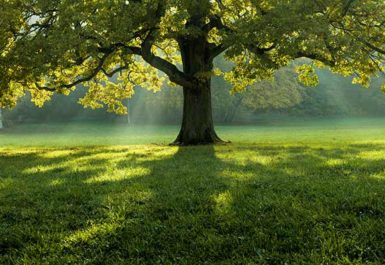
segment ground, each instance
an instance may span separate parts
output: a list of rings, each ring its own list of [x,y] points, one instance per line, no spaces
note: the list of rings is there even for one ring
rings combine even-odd
[[[231,144],[217,146],[175,147],[166,145],[177,133],[178,127],[142,127],[128,128],[123,126],[78,124],[34,126],[20,126],[0,132],[0,227],[0,264],[286,264],[384,264],[385,257],[385,120],[377,119],[356,121],[331,121],[252,126],[218,127],[219,134]]]

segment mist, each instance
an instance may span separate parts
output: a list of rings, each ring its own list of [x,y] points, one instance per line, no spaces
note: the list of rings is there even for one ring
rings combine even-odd
[[[297,82],[296,74],[290,69],[278,73],[275,81],[261,82],[241,93],[230,94],[231,86],[220,77],[213,77],[212,84],[213,117],[216,125],[232,125],[287,124],[291,122],[302,121],[314,122],[318,120],[327,120],[383,117],[385,113],[385,94],[380,91],[379,87],[384,78],[376,78],[369,89],[352,84],[352,78],[338,76],[326,70],[317,70],[320,81],[318,87],[306,87]],[[180,87],[165,87],[160,91],[155,93],[140,87],[136,88],[133,97],[125,101],[128,111],[128,115],[119,115],[109,112],[105,109],[92,110],[83,108],[78,102],[86,92],[85,88],[80,87],[68,96],[54,94],[53,99],[40,108],[31,103],[29,94],[23,97],[14,109],[3,109],[3,122],[5,127],[11,127],[23,124],[46,124],[80,122],[108,123],[112,125],[144,126],[179,125],[182,118],[183,96]]]

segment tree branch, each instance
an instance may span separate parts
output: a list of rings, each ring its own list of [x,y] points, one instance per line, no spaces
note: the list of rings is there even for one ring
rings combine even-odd
[[[62,84],[56,87],[54,87],[40,86],[39,84],[35,83],[36,87],[41,90],[53,91],[52,92],[59,90],[58,89],[68,88],[66,89],[68,89],[73,87],[84,82],[90,81],[91,80],[102,70],[104,63],[110,54],[111,53],[107,53],[103,55],[103,56],[99,61],[97,66],[89,75],[82,77],[71,83],[67,84]]]
[[[193,82],[181,71],[173,64],[166,60],[153,54],[151,50],[154,44],[155,40],[153,35],[153,31],[150,31],[146,38],[142,43],[141,54],[142,58],[149,64],[154,67],[163,72],[168,76],[171,81],[175,83],[184,87],[193,87]]]
[[[219,44],[221,45],[217,45],[212,48],[211,49],[210,56],[211,54],[211,59],[213,59],[221,54],[227,50],[230,46],[231,45]]]
[[[356,0],[347,0],[347,2],[343,8],[342,13],[342,15],[343,17],[347,15],[351,7]]]
[[[334,27],[343,31],[347,34],[356,39],[363,44],[374,51],[378,52],[380,54],[385,55],[385,48],[381,48],[364,39],[361,37],[355,35],[353,30],[347,29],[342,23],[338,23],[339,25],[340,26],[336,26],[332,23],[331,25]]]
[[[230,34],[234,33],[234,30],[227,26],[223,24],[220,17],[218,16],[212,16],[209,23],[205,26],[206,30],[210,30],[214,28],[217,28],[218,30],[222,30]],[[266,48],[262,48],[257,45],[253,44],[249,44],[251,45],[247,45],[247,49],[256,54],[260,55],[264,55],[265,53],[270,51],[276,48],[276,44],[272,44],[270,47]],[[231,44],[225,44],[223,43],[212,47],[210,52],[211,56],[212,59],[216,57],[231,47]]]
[[[299,51],[295,56],[295,58],[303,58],[303,57],[314,60],[319,61],[327,65],[332,67],[335,66],[335,62],[332,60],[330,60],[318,54],[314,53],[307,53],[303,51]]]
[[[228,26],[224,25],[219,16],[212,16],[209,23],[205,25],[205,30],[208,32],[214,28],[217,28],[218,30],[222,30],[230,34],[235,32],[230,28]],[[222,43],[218,45],[214,45],[210,50],[210,55],[211,59],[213,59],[218,56],[229,48],[232,45]]]
[[[360,38],[358,38],[360,41],[361,42],[366,45],[366,46],[379,53],[385,55],[385,49],[380,48],[371,43]]]
[[[117,73],[123,71],[121,70],[125,70],[128,69],[128,65],[126,64],[122,66],[116,68],[110,72],[108,72],[103,68],[101,68],[101,70],[106,76],[111,78]]]

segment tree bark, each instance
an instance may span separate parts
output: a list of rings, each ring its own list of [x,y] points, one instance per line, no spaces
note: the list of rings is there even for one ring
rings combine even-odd
[[[0,129],[3,129],[4,128],[3,124],[2,111],[0,107]]]
[[[181,129],[177,138],[173,144],[183,145],[213,144],[223,142],[217,135],[215,131],[212,116],[211,93],[211,72],[213,68],[213,62],[210,53],[209,44],[204,36],[203,38],[187,39],[183,39],[179,40],[179,44],[181,52],[183,64],[183,70],[185,74],[194,80],[194,87],[183,87],[184,102],[183,109],[183,116]]]
[[[177,138],[174,143],[178,145],[188,145],[211,144],[219,143],[223,142],[217,135],[214,128],[211,103],[211,92],[210,83],[205,83],[193,90],[186,88],[183,89],[184,98],[183,117],[181,129]]]

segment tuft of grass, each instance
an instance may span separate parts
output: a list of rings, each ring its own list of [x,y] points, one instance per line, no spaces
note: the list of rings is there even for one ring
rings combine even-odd
[[[61,132],[57,127],[51,136],[60,139],[73,139],[72,144],[59,140],[57,146],[52,143],[45,146],[34,143],[44,143],[44,139],[38,139],[29,147],[15,131],[13,135],[2,133],[0,141],[10,140],[9,145],[0,149],[0,264],[383,264],[385,260],[385,138],[384,128],[373,126],[357,126],[349,125],[331,129],[323,127],[293,127],[276,131],[271,128],[242,127],[222,128],[222,133],[235,139],[230,145],[177,148],[165,145],[143,144],[139,145],[97,144],[100,139],[89,134],[89,144],[79,144],[73,133]],[[171,128],[164,128],[164,138],[174,136],[167,133]]]

